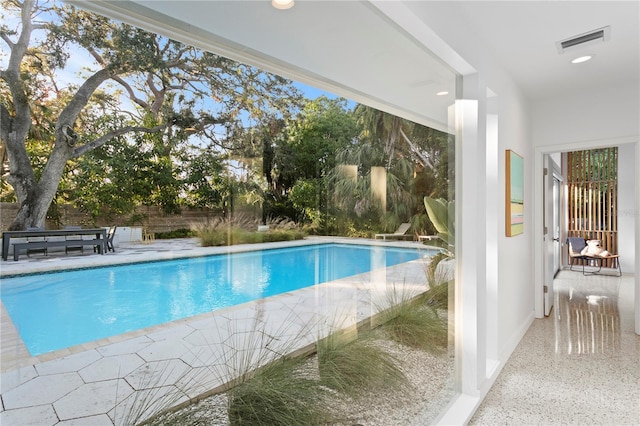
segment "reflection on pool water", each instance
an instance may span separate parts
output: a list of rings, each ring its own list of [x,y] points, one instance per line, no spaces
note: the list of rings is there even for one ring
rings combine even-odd
[[[203,313],[398,264],[435,254],[436,250],[394,248],[377,246],[342,244],[319,244],[310,246],[265,250],[175,260],[133,264],[18,277],[3,279],[0,289],[2,301],[31,355],[35,355]]]

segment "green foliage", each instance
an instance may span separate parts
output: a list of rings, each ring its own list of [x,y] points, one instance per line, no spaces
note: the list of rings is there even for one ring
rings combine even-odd
[[[449,289],[451,282],[447,281],[436,283],[430,284],[429,290],[423,295],[422,299],[426,305],[434,309],[439,310],[447,310],[449,306],[449,299],[453,296],[449,294]]]
[[[289,241],[303,239],[305,235],[294,223],[287,219],[281,218],[269,218],[266,223],[269,229],[265,231],[257,231],[258,227],[258,223],[254,218],[243,215],[236,215],[230,218],[214,218],[208,221],[201,223],[193,223],[192,230],[200,238],[202,246],[221,246],[241,244],[248,244],[268,242]]]
[[[375,344],[372,339],[360,336],[357,340],[350,341],[344,336],[335,333],[317,343],[317,355],[321,382],[328,387],[337,391],[353,396],[377,389],[397,390],[407,384],[407,379],[399,368],[397,359]]]
[[[291,201],[287,197],[275,196],[271,191],[265,195],[265,199],[263,205],[263,217],[273,216],[290,218],[292,220],[299,222],[303,220],[300,210],[296,209]]]
[[[427,267],[427,280],[430,285],[441,283],[443,281],[438,275],[438,266],[442,260],[451,258],[450,252],[443,251],[438,253],[431,257],[430,261]]]
[[[185,162],[184,169],[186,176],[184,180],[184,184],[186,192],[186,198],[185,203],[190,206],[202,208],[221,208],[227,180],[222,159],[219,154],[210,149],[202,149]]]
[[[319,233],[326,233],[325,225],[330,213],[331,198],[324,178],[336,164],[336,152],[352,143],[359,133],[359,129],[352,113],[348,108],[344,99],[329,100],[325,97],[320,97],[315,100],[306,102],[303,108],[294,119],[283,122],[270,122],[269,132],[263,132],[264,147],[263,151],[264,159],[263,168],[269,189],[265,195],[265,214],[275,214],[288,217],[308,224]]]
[[[73,186],[68,193],[68,198],[82,210],[91,214],[94,218],[104,214],[128,214],[150,197],[153,190],[154,175],[151,154],[128,142],[122,138],[118,138],[110,144],[98,148],[88,153],[76,161],[70,172],[73,176]]]
[[[320,198],[322,194],[322,182],[318,179],[299,179],[294,184],[289,193],[289,197],[294,207],[303,212],[303,222],[310,222],[313,224],[319,224],[322,218],[321,213],[319,208],[320,204]]]
[[[448,334],[446,322],[440,318],[436,310],[420,304],[404,303],[394,306],[384,315],[389,317],[382,326],[386,330],[391,338],[399,343],[412,347],[436,353],[441,352],[447,347],[447,338]]]
[[[228,393],[228,409],[229,421],[232,426],[255,425],[274,426],[278,425],[287,426],[306,426],[324,424],[329,420],[329,415],[325,410],[322,402],[326,392],[315,380],[303,377],[295,372],[299,362],[294,360],[280,360],[258,370],[254,376],[234,387]]]
[[[212,246],[222,246],[242,244],[249,244],[284,241],[289,241],[303,239],[305,235],[302,231],[294,230],[271,230],[263,232],[253,231],[249,231],[237,228],[232,228],[228,229],[213,229],[197,231],[203,247]]]
[[[13,191],[21,204],[27,199],[37,204],[36,215],[49,205],[59,184],[58,201],[72,201],[95,216],[104,207],[118,214],[132,211],[132,206],[144,204],[161,206],[166,213],[177,213],[182,205],[217,207],[231,206],[236,195],[250,204],[261,202],[263,186],[259,171],[224,182],[219,176],[228,176],[229,163],[219,164],[239,154],[255,155],[251,132],[246,125],[288,119],[301,100],[300,94],[290,81],[159,35],[63,4],[48,2],[28,2],[6,2],[8,16],[39,20],[32,35],[28,25],[3,33],[12,56],[10,72],[3,72],[3,82],[11,83],[11,92],[4,83],[0,88],[4,108],[13,113],[11,121],[32,124],[28,133],[22,132],[17,143],[7,147],[14,162],[24,168],[20,173],[12,169],[8,182],[19,187]],[[94,60],[79,71],[77,84],[56,85],[55,76],[82,50]],[[42,191],[17,176],[33,176],[53,187]],[[72,143],[67,144],[60,127],[76,135]],[[106,149],[84,162],[82,157],[101,146]],[[1,198],[11,199],[10,188],[3,184]],[[200,163],[200,150],[216,153]],[[39,145],[29,153],[22,148],[33,141]],[[23,223],[42,219],[38,217],[17,219]],[[107,144],[116,144],[116,153],[110,153]],[[127,103],[121,102],[121,96],[128,96]],[[220,187],[229,188],[225,195]],[[23,116],[27,110],[33,117]]]
[[[179,229],[166,232],[158,232],[153,235],[157,239],[165,239],[184,238],[193,237],[197,236],[197,233],[189,229],[184,229]]]
[[[404,160],[399,160],[392,170],[386,171],[385,182],[387,198],[386,203],[388,211],[383,212],[381,200],[374,195],[372,177],[372,167],[381,167],[377,166],[364,167],[360,175],[360,168],[350,170],[357,171],[358,175],[346,174],[344,169],[337,168],[328,176],[329,186],[332,190],[334,203],[336,210],[335,214],[343,220],[350,220],[358,230],[369,230],[368,225],[374,223],[373,227],[376,232],[393,230],[413,214],[414,199],[411,188],[412,176],[412,171],[408,162]],[[362,153],[353,151],[349,153],[345,151],[340,155],[353,155],[358,156]],[[343,161],[348,164],[351,160],[346,157]]]
[[[443,199],[435,199],[428,197],[424,197],[424,204],[428,215],[435,228],[438,233],[438,237],[444,241],[450,246],[455,246],[455,201],[447,201]]]
[[[294,120],[289,121],[282,139],[276,141],[270,170],[272,179],[278,189],[286,191],[293,186],[298,179],[316,179],[322,177],[335,166],[335,152],[349,145],[357,135],[359,131],[353,116],[348,112],[345,99],[329,99],[322,96],[314,100],[307,101]]]
[[[4,177],[0,178],[0,202],[16,202],[17,200],[15,193]]]
[[[337,166],[327,175],[327,184],[334,196],[333,200],[338,215],[344,215],[355,223],[358,229],[363,228],[361,218],[365,218],[365,224],[372,215],[378,222],[376,232],[389,232],[397,228],[399,224],[422,214],[422,197],[424,193],[433,194],[445,194],[449,192],[453,176],[450,172],[449,157],[450,145],[448,135],[359,104],[354,114],[362,127],[362,131],[358,139],[337,154]],[[379,176],[381,167],[384,171],[385,182],[374,182],[374,175]],[[378,193],[386,194],[386,199],[380,200]],[[382,207],[382,202],[386,203],[386,211]],[[424,229],[415,225],[414,229]]]
[[[290,81],[179,42],[63,4],[36,3],[38,10],[25,12],[42,20],[45,29],[30,40],[29,53],[21,59],[21,79],[31,107],[33,124],[26,141],[35,178],[39,179],[54,147],[62,145],[55,140],[55,126],[69,124],[78,136],[76,147],[64,155],[67,162],[54,203],[71,202],[93,215],[130,213],[138,205],[160,205],[166,213],[176,213],[183,205],[221,210],[230,215],[239,205],[264,209],[264,217],[274,214],[308,224],[313,233],[367,236],[374,232],[389,231],[422,212],[422,194],[436,198],[448,196],[453,190],[452,143],[446,134],[362,105],[351,111],[345,100],[322,97],[304,102]],[[96,62],[83,69],[77,83],[60,88],[52,82],[56,72],[64,69],[76,51],[89,51]],[[86,95],[86,105],[65,123],[58,123],[61,111],[77,100],[81,84],[96,76],[97,70],[109,70],[102,83]],[[372,196],[371,167],[382,167],[386,172],[386,213],[379,198]],[[13,189],[3,179],[0,198],[7,201],[16,198]],[[8,110],[15,111],[8,89],[0,86],[0,94],[7,98]],[[343,176],[339,170],[344,166],[355,166],[355,175]],[[19,2],[6,6],[17,15]],[[121,96],[129,96],[125,108]]]
[[[376,216],[369,214],[355,219],[351,218],[346,215],[341,215],[326,228],[334,233],[332,234],[354,238],[373,238],[380,226]]]
[[[442,319],[436,307],[440,307],[443,299],[443,287],[434,286],[431,290],[417,295],[408,291],[403,287],[399,289],[394,287],[386,293],[386,299],[377,303],[380,317],[381,328],[393,340],[407,346],[435,353],[442,352],[448,345],[448,330],[446,321]]]
[[[200,230],[197,234],[203,247],[220,246],[224,246],[229,245],[229,237],[227,232],[220,230]]]

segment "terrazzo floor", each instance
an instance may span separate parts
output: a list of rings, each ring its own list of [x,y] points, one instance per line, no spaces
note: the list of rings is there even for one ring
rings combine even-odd
[[[601,275],[583,276],[581,272],[561,271],[554,282],[555,300],[551,316],[544,319],[536,319],[508,361],[491,389],[472,419],[469,425],[640,425],[640,337],[634,333],[633,313],[634,305],[633,276],[627,274],[621,278]]]

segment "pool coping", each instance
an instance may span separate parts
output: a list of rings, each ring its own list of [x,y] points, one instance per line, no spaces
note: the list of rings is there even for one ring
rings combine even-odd
[[[178,259],[255,251],[262,250],[322,244],[340,243],[358,245],[368,245],[405,248],[417,248],[442,250],[442,248],[415,241],[387,240],[339,237],[308,236],[301,240],[265,243],[247,244],[228,246],[202,247],[193,245],[189,248],[154,250],[154,248],[169,245],[174,241],[185,240],[195,241],[196,239],[157,240],[164,242],[147,244],[137,242],[124,244],[115,252],[106,253],[102,255],[83,255],[75,254],[46,258],[32,259],[26,258],[16,261],[9,259],[5,261],[0,261],[0,278],[8,278],[24,275],[50,273],[69,270],[152,262]],[[130,257],[128,252],[135,251],[136,248],[148,248],[144,254]],[[122,254],[122,248],[127,251]]]
[[[85,351],[120,342],[165,329],[193,320],[197,320],[211,315],[211,312],[201,314],[143,328],[48,352],[38,355],[31,355],[27,349],[1,300],[0,301],[0,373],[25,366],[44,362]],[[26,270],[19,274],[15,273],[4,275],[0,274],[0,278],[5,278],[91,268],[125,265],[210,256],[222,254],[237,253],[293,247],[301,247],[310,245],[340,243],[355,245],[373,245],[377,246],[415,249],[419,248],[430,249],[431,247],[421,244],[399,241],[392,243],[358,239],[316,237],[303,240],[291,241],[279,243],[270,243],[217,247],[196,247],[194,251],[197,255],[182,253],[168,255],[166,254],[156,257],[150,256],[143,259],[136,258],[127,260],[92,256],[99,259],[94,265],[73,264],[68,267],[57,265],[55,269],[43,270],[41,268]],[[249,301],[241,304],[223,308],[215,311],[221,312],[253,302]],[[275,297],[280,295],[269,296]]]

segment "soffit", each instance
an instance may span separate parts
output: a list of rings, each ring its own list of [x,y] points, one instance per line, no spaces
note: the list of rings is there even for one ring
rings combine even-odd
[[[447,109],[454,101],[456,75],[423,46],[390,21],[376,8],[366,1],[297,1],[295,7],[285,11],[273,9],[268,1],[137,1],[92,2],[70,1],[75,4],[123,21],[193,44],[211,51],[279,74],[443,130],[447,128]],[[439,91],[449,91],[449,96],[435,96]]]

